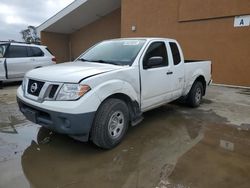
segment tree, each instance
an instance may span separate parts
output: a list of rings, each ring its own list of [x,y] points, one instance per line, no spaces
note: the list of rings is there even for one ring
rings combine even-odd
[[[32,26],[28,26],[27,29],[23,30],[20,32],[24,41],[28,43],[40,44],[40,41],[41,43],[39,36],[38,38],[36,27]]]

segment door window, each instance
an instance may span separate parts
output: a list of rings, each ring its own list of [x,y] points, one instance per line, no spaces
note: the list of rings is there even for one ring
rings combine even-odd
[[[151,44],[147,50],[147,51],[144,57],[143,61],[143,65],[144,69],[147,67],[147,63],[150,58],[153,57],[162,57],[163,59],[162,64],[158,65],[155,67],[150,67],[153,68],[165,66],[168,66],[168,58],[166,46],[164,42],[155,42]]]
[[[6,57],[9,58],[19,58],[28,57],[28,55],[27,50],[25,46],[11,45],[10,45],[8,49],[8,51]]]

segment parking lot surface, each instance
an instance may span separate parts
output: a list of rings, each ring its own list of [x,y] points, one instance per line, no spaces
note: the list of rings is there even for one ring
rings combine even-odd
[[[9,85],[0,91],[0,188],[7,188],[76,188],[80,187],[103,188],[196,188],[250,188],[250,89],[236,89],[214,86],[210,87],[200,108],[194,109],[189,108],[182,104],[169,104],[144,114],[145,119],[138,126],[130,128],[123,142],[116,148],[108,151],[102,150],[89,143],[81,143],[63,135],[56,134],[26,120],[18,110],[15,97],[17,85]]]

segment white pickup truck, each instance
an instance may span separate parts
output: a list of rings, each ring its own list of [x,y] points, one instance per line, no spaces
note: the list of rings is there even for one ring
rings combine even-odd
[[[66,134],[75,139],[82,141],[92,140],[98,146],[102,148],[109,149],[115,147],[124,137],[129,126],[138,124],[142,119],[142,113],[180,98],[186,98],[187,103],[193,107],[199,106],[202,98],[205,94],[207,85],[211,82],[211,61],[186,61],[184,60],[182,51],[177,41],[171,39],[159,38],[126,38],[103,41],[94,46],[85,52],[73,62],[65,63],[37,69],[28,72],[24,78],[22,86],[18,88],[17,95],[17,99],[21,112],[31,121],[59,133]]]

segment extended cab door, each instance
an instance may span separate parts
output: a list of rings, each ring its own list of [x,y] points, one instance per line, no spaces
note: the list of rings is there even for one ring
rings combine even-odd
[[[169,61],[170,51],[168,47],[168,43],[161,41],[154,41],[149,44],[141,60],[140,72],[141,74],[141,107],[142,111],[145,111],[160,105],[167,102],[171,100],[172,96],[171,92],[172,88],[172,76],[173,72],[171,71],[172,66]]]
[[[33,68],[34,58],[30,57],[28,57],[28,51],[26,46],[16,45],[10,45],[7,52],[6,56],[7,72],[8,78],[23,78],[25,73]]]
[[[173,86],[172,84],[173,92],[173,98],[179,98],[182,94],[184,86],[185,77],[184,76],[185,72],[184,67],[184,62],[182,53],[181,53],[179,45],[175,42],[169,42],[169,44],[171,51],[171,55],[172,53],[170,60],[172,63],[170,64],[173,64],[173,75],[172,80]]]

